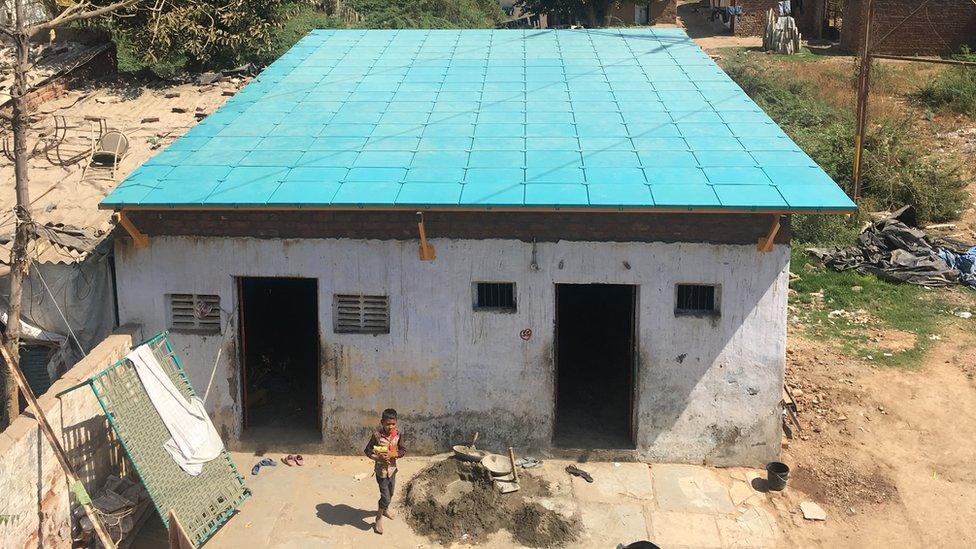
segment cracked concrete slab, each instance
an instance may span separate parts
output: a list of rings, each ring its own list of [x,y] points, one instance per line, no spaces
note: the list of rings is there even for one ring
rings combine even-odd
[[[581,518],[586,534],[581,546],[594,547],[615,547],[618,543],[626,545],[635,541],[649,539],[643,508],[639,503],[612,505],[607,505],[596,502],[581,502],[580,507]]]
[[[616,503],[646,499],[652,497],[653,492],[650,472],[647,465],[642,463],[588,463],[579,467],[591,473],[594,479],[594,483],[589,483],[578,477],[571,477],[574,494],[580,501],[590,502]]]
[[[736,548],[757,548],[774,547],[776,543],[776,522],[765,509],[753,507],[736,517],[717,517],[716,521],[723,547]]]
[[[661,510],[690,513],[731,514],[735,512],[728,490],[718,479],[712,471],[706,468],[688,465],[674,465],[663,464],[651,466],[651,471],[653,478],[654,498]]]
[[[653,527],[653,542],[659,546],[671,549],[696,548],[722,548],[722,543],[715,517],[711,515],[696,513],[659,511],[652,514],[651,520]]]

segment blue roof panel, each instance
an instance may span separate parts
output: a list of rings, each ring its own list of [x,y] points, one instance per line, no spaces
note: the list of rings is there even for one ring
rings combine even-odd
[[[853,211],[854,206],[830,178],[680,29],[643,28],[582,30],[314,30],[210,116],[130,175],[102,202],[103,207],[164,206],[313,206],[606,208]]]

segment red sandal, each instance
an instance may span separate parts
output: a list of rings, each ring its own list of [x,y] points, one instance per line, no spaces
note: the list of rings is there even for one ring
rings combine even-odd
[[[296,457],[297,456],[291,455],[287,455],[286,457],[282,458],[282,462],[286,464],[288,466],[292,466],[298,464]]]
[[[304,464],[304,459],[302,455],[298,455],[294,456],[294,462],[299,466],[303,466]]]

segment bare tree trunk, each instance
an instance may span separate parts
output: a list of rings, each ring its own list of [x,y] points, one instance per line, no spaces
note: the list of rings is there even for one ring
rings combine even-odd
[[[9,353],[16,361],[19,357],[23,281],[28,271],[27,245],[30,237],[30,204],[28,186],[27,136],[29,123],[26,97],[28,90],[27,75],[29,68],[29,37],[24,30],[23,0],[14,0],[14,6],[16,31],[14,35],[15,46],[14,81],[11,91],[12,103],[12,126],[14,141],[16,210],[16,228],[10,263],[10,303],[6,334]],[[16,383],[7,373],[4,398],[9,423],[19,414]]]

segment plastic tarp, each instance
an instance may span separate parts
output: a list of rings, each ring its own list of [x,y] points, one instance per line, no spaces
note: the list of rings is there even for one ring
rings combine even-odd
[[[914,225],[914,210],[906,206],[889,217],[872,223],[860,234],[855,244],[849,248],[815,249],[809,250],[829,267],[839,271],[851,270],[873,274],[884,280],[930,286],[946,286],[962,283],[972,285],[976,284],[973,267],[976,256],[976,247],[962,254],[936,246],[923,231],[909,225]]]
[[[116,322],[113,283],[109,258],[100,247],[83,261],[76,263],[33,263],[24,282],[22,309],[22,320],[25,324],[24,332],[25,338],[40,341],[63,341],[69,338],[68,327],[58,310],[59,306],[85,353],[96,345],[113,330]],[[9,274],[0,279],[0,316],[5,324],[9,305],[9,288],[10,280]],[[51,289],[49,294],[42,281]]]

